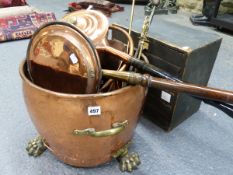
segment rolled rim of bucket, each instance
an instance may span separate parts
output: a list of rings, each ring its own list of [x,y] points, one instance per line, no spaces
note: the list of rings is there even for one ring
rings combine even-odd
[[[122,91],[125,91],[132,87],[133,86],[129,85],[125,87],[115,90],[108,92],[103,93],[87,94],[78,94],[66,93],[58,92],[46,89],[37,85],[30,80],[25,74],[25,71],[27,71],[26,66],[27,66],[26,59],[24,59],[20,64],[19,71],[20,75],[24,82],[25,82],[30,85],[30,86],[35,88],[46,93],[49,93],[54,95],[57,96],[69,98],[86,98],[91,97],[89,98],[98,97],[102,97],[106,96],[115,95],[122,93]]]

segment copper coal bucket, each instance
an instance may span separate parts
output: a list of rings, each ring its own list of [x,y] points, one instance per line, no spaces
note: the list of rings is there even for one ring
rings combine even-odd
[[[27,73],[26,63],[25,61],[21,63],[19,72],[23,82],[23,90],[25,102],[32,121],[34,124],[37,130],[45,142],[46,147],[60,160],[71,165],[81,167],[92,167],[109,162],[114,154],[128,143],[132,138],[133,133],[139,118],[140,113],[146,94],[146,88],[139,86],[129,86],[110,92],[98,94],[70,94],[54,92],[40,87],[31,82]],[[93,107],[93,110],[99,109],[99,115],[92,116],[88,110]]]

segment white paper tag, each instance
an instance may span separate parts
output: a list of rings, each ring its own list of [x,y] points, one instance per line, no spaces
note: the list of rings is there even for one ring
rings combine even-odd
[[[70,56],[70,59],[73,64],[77,64],[78,62],[78,60],[75,54],[73,52]]]
[[[97,115],[101,115],[101,107],[99,106],[92,106],[88,107],[88,115],[91,116]]]
[[[162,91],[161,94],[161,99],[162,99],[167,102],[170,103],[171,99],[171,94],[168,93],[164,91]]]

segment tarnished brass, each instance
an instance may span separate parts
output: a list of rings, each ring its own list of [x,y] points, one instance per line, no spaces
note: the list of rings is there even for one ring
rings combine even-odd
[[[27,146],[26,149],[29,155],[32,156],[36,157],[41,155],[47,148],[45,145],[45,139],[43,137],[39,136],[29,141]]]
[[[151,6],[146,7],[149,9],[149,14],[146,15],[144,21],[142,28],[142,30],[139,41],[137,50],[135,54],[135,57],[139,59],[140,59],[143,51],[144,50],[149,48],[149,43],[148,36],[149,28],[153,18],[156,6],[154,5],[153,4],[151,8]]]
[[[46,140],[46,145],[49,145],[49,149],[57,158],[70,165],[81,167],[91,167],[106,163],[112,160],[112,154],[124,146],[132,139],[133,133],[138,121],[140,112],[145,99],[147,89],[141,86],[128,86],[111,92],[98,94],[71,94],[55,92],[41,87],[33,83],[30,79],[27,70],[27,66],[24,61],[20,66],[20,73],[23,84],[24,99],[32,121],[40,135]],[[109,129],[113,123],[128,120],[128,125],[123,131],[118,134],[113,136],[96,138],[97,137],[78,137],[72,134],[72,132],[75,128],[79,128],[81,130],[87,128],[94,128],[98,131]],[[89,116],[87,110],[91,106],[101,106],[101,115],[93,116]]]
[[[112,124],[112,129],[110,129],[102,131],[96,131],[95,128],[89,128],[82,130],[77,130],[77,129],[73,131],[73,134],[77,136],[85,136],[98,137],[102,137],[113,136],[118,134],[124,130],[128,124],[128,121],[126,120],[123,122],[119,123],[119,122]]]
[[[130,17],[129,30],[129,35],[131,35],[132,27],[134,16],[135,4],[135,0],[132,0],[131,14]]]
[[[129,154],[128,148],[130,143],[132,142],[130,142],[128,143],[123,147],[117,151],[117,152],[112,155],[112,157],[117,159],[119,162],[119,167],[122,172],[128,171],[126,172],[131,172],[139,166],[141,162],[138,154],[137,153],[133,153]]]
[[[126,156],[128,153],[128,148],[131,143],[131,141],[129,142],[125,145],[112,155],[112,157],[116,159],[120,157]]]
[[[136,169],[137,169],[141,162],[138,154],[136,153],[130,153],[132,154],[128,154],[123,157],[121,157],[119,163],[120,161],[119,167],[122,172],[128,171],[126,172],[131,172]]]

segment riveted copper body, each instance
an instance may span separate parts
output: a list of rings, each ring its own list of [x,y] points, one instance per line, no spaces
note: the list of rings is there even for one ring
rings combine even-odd
[[[136,126],[146,93],[146,89],[140,86],[128,86],[108,93],[96,94],[70,94],[54,92],[40,87],[31,82],[28,76],[27,70],[25,62],[23,62],[20,67],[20,74],[23,81],[23,92],[26,105],[31,118],[40,135],[46,140],[49,148],[57,158],[68,164],[80,167],[93,167],[107,162],[112,159],[112,154],[114,153],[126,144],[132,138],[133,132]],[[103,137],[79,136],[74,135],[73,132],[75,129],[82,130],[88,128],[93,128],[97,131],[107,130],[110,129],[113,123],[126,121],[127,120],[128,124],[123,131],[116,135]],[[101,106],[101,115],[90,117],[87,112],[89,106]]]

